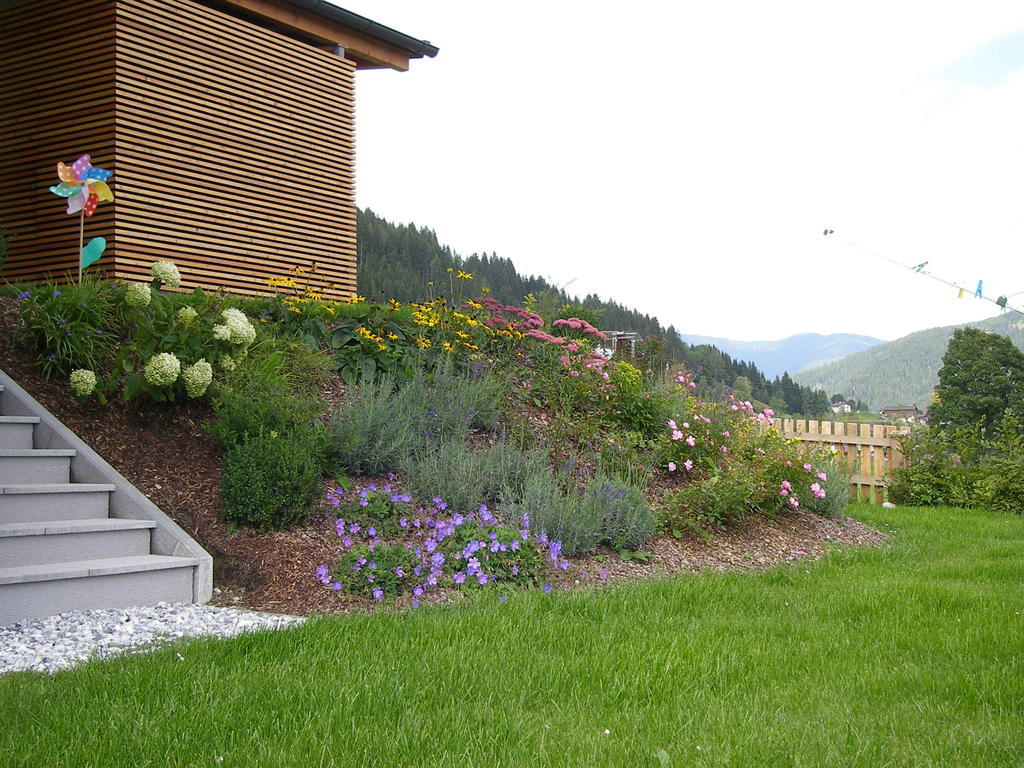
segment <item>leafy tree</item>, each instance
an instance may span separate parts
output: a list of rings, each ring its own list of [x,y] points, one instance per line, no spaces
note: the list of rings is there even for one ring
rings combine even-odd
[[[930,417],[933,425],[941,429],[979,428],[986,439],[998,437],[999,426],[1007,409],[1018,415],[1024,415],[1024,354],[1006,337],[969,327],[955,330],[945,353]]]
[[[741,400],[748,401],[753,398],[753,393],[751,381],[747,376],[740,375],[735,378],[733,385],[733,392],[735,396]]]

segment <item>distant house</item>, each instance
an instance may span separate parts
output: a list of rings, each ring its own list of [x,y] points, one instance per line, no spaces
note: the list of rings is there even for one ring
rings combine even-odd
[[[885,419],[897,423],[913,424],[916,423],[923,423],[923,413],[919,410],[916,405],[910,406],[893,406],[880,409],[880,415]]]
[[[636,356],[636,345],[641,340],[641,336],[638,332],[618,331],[604,331],[608,339],[596,351],[608,357],[614,356],[625,357],[627,356],[632,358]]]
[[[831,404],[830,407],[833,413],[840,413],[847,414],[852,412],[852,408],[850,404],[846,402],[837,402]]]
[[[56,164],[90,153],[94,165],[111,170],[115,202],[103,204],[85,226],[85,237],[105,236],[108,250],[95,268],[115,278],[147,279],[151,262],[165,259],[177,262],[187,287],[224,288],[251,295],[268,291],[267,278],[286,276],[291,268],[317,266],[317,274],[337,297],[353,294],[356,286],[355,134],[355,72],[367,68],[409,69],[410,59],[437,55],[437,47],[320,0],[0,0],[0,99],[4,172],[0,179],[0,218],[12,239],[3,277],[12,281],[38,280],[76,270],[79,238],[78,217],[65,215],[65,202],[47,190],[58,182]]]

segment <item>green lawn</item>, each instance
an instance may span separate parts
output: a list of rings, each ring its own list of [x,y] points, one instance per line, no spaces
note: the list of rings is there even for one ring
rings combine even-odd
[[[535,592],[404,613],[315,620],[301,628],[226,641],[190,641],[147,655],[95,663],[48,678],[25,673],[0,677],[0,764],[31,766],[717,766],[1020,766],[1024,760],[1024,517],[965,510],[856,508],[853,514],[894,530],[889,546],[881,551],[841,551],[820,562],[803,563],[759,574],[708,574],[584,593],[545,595]]]

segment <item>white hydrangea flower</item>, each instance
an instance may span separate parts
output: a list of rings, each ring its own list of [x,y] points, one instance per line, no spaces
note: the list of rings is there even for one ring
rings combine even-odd
[[[95,374],[92,370],[84,369],[76,369],[71,372],[70,377],[70,383],[72,390],[77,397],[87,397],[94,392],[97,382],[97,378]]]
[[[219,358],[218,363],[225,372],[230,373],[234,371],[238,364],[238,362],[235,358],[228,354],[224,354]]]
[[[179,309],[176,314],[176,320],[179,325],[184,328],[192,328],[197,324],[198,318],[198,313],[196,309],[191,306],[186,306]]]
[[[247,346],[254,341],[256,333],[255,328],[244,313],[234,308],[228,308],[221,313],[225,324],[214,325],[213,334],[216,339],[227,341],[231,344]]]
[[[148,284],[138,283],[128,285],[125,296],[125,301],[128,306],[138,308],[146,307],[150,304],[152,296],[151,288]]]
[[[155,386],[169,386],[177,380],[181,370],[181,363],[173,353],[159,353],[151,357],[145,365],[144,374],[146,381]]]
[[[213,371],[212,366],[205,359],[201,359],[194,364],[183,369],[181,375],[184,382],[187,395],[191,398],[198,398],[203,396],[212,381]]]
[[[167,261],[157,261],[151,267],[151,275],[154,280],[158,280],[164,285],[174,288],[181,286],[181,276],[177,267],[173,262]]]

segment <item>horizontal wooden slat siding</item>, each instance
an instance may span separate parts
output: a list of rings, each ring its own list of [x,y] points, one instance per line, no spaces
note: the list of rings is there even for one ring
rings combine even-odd
[[[189,0],[118,0],[116,45],[117,153],[118,164],[116,276],[145,279],[153,260],[174,259],[182,273],[185,287],[222,288],[244,293],[267,293],[267,278],[287,275],[292,268],[317,263],[320,276],[345,296],[355,292],[354,103],[354,64],[324,51]]]
[[[5,168],[0,177],[0,224],[12,238],[2,277],[13,282],[45,279],[49,275],[57,279],[77,269],[79,217],[65,214],[66,202],[48,192],[48,187],[57,183],[56,162],[71,162],[84,152],[92,155],[94,164],[114,171],[114,60],[115,0],[51,0],[44,2],[24,0],[0,4],[0,148]],[[97,267],[111,269],[116,242],[112,204],[104,203],[86,223],[85,237],[104,236],[108,241],[108,251]]]

